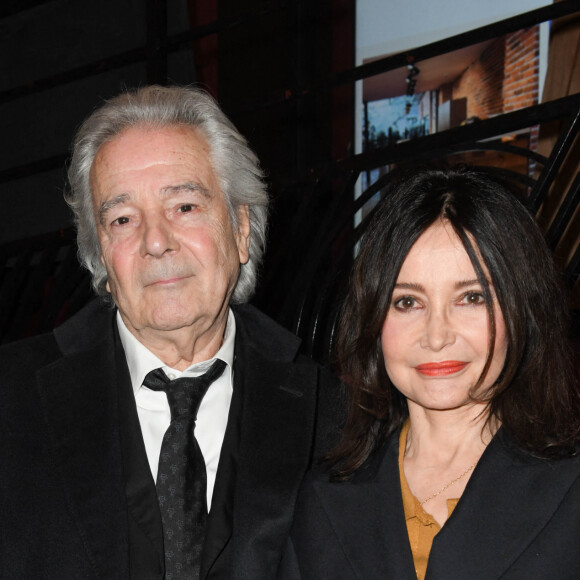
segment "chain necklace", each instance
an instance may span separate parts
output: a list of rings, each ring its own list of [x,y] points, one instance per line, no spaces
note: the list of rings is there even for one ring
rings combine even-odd
[[[420,501],[420,505],[423,505],[436,497],[467,475],[468,473],[474,469],[477,464],[477,461],[467,468],[463,473],[440,489],[425,499]]]

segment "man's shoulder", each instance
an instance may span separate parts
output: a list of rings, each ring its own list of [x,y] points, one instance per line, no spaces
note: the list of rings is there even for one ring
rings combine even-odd
[[[53,333],[46,333],[0,346],[0,372],[4,378],[9,378],[12,371],[22,374],[23,372],[27,373],[35,370],[49,363],[60,354]]]
[[[5,435],[12,432],[34,432],[39,421],[37,392],[35,388],[37,371],[49,365],[59,357],[59,351],[54,337],[51,333],[36,336],[4,345],[0,349],[0,395],[2,402],[0,409],[0,424]]]
[[[110,335],[115,317],[115,310],[111,302],[101,297],[96,297],[74,315],[60,326],[54,330],[54,335],[59,347],[64,354],[72,354],[89,350],[103,340],[107,339]]]
[[[250,304],[231,305],[236,321],[236,340],[250,345],[265,356],[274,360],[287,361],[295,360],[299,352],[301,341],[297,336],[277,323],[271,318]]]
[[[111,323],[112,310],[101,300],[94,300],[52,332],[38,335],[0,346],[0,371],[5,379],[10,376],[12,370],[21,376],[37,370],[49,364],[65,354],[82,351],[87,349],[102,337],[104,328]]]
[[[236,320],[236,342],[249,341],[253,349],[258,351],[261,356],[284,363],[293,363],[314,367],[318,370],[315,372],[317,387],[316,403],[317,413],[316,438],[316,451],[321,453],[328,450],[337,440],[341,425],[343,425],[346,394],[344,384],[326,367],[321,365],[300,352],[301,340],[291,332],[251,305],[245,304],[232,306]]]

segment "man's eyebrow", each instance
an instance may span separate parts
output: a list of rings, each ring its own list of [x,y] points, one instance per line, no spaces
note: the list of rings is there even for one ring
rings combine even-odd
[[[184,191],[195,192],[200,192],[204,197],[211,198],[211,193],[207,188],[201,184],[196,182],[186,182],[181,184],[166,186],[161,189],[161,193],[165,195],[170,196],[178,194]]]
[[[186,182],[181,184],[166,186],[161,189],[161,194],[169,197],[180,193],[184,191],[194,192],[198,192],[204,196],[204,197],[211,198],[211,192],[204,186],[195,182]],[[103,226],[105,223],[105,216],[111,209],[117,206],[128,202],[131,197],[129,193],[124,193],[107,200],[102,203],[98,211],[99,221]]]
[[[108,212],[113,208],[117,206],[126,203],[130,199],[130,195],[128,193],[124,193],[105,201],[100,205],[98,213],[99,217],[99,221],[103,226],[105,222],[105,217]]]

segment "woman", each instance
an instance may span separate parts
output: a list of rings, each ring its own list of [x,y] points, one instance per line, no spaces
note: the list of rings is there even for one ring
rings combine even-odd
[[[424,171],[407,180],[381,202],[366,231],[354,269],[339,332],[339,358],[350,387],[350,410],[342,440],[325,464],[305,482],[297,507],[292,537],[280,571],[280,578],[328,579],[556,579],[580,578],[580,400],[566,344],[566,306],[550,254],[532,216],[512,194],[486,177],[471,171]]]

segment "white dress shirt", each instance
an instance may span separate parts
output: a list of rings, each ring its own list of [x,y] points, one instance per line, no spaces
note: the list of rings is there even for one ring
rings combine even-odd
[[[136,402],[138,414],[148,460],[153,477],[156,481],[162,440],[171,420],[170,408],[165,393],[151,390],[143,385],[144,377],[153,370],[161,367],[171,380],[184,376],[199,376],[206,372],[216,359],[224,361],[227,366],[222,375],[209,388],[201,403],[196,420],[195,435],[206,463],[207,481],[207,504],[209,509],[212,497],[221,449],[225,433],[233,390],[233,368],[235,333],[235,317],[230,309],[228,316],[222,347],[211,360],[196,363],[184,371],[180,371],[167,366],[141,343],[136,338],[127,328],[117,311],[117,323],[129,370]]]

